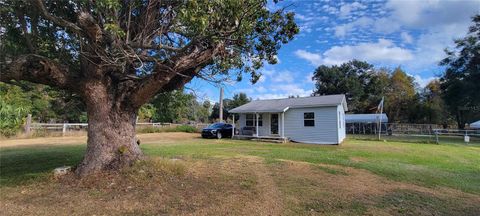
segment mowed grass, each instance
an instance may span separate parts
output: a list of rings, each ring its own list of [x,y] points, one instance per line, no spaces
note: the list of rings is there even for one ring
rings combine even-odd
[[[348,140],[339,146],[331,145],[324,146],[318,145],[292,143],[282,144],[224,139],[220,140],[194,138],[158,144],[152,142],[141,146],[146,155],[172,158],[183,157],[199,158],[222,157],[232,157],[242,155],[263,157],[269,163],[274,163],[279,160],[301,161],[316,164],[331,164],[364,169],[392,180],[407,182],[430,187],[441,186],[453,188],[472,193],[480,194],[480,146],[473,145],[469,146],[458,144],[441,144],[443,145],[359,140]],[[0,185],[15,185],[47,175],[54,168],[65,165],[71,166],[80,162],[85,150],[85,145],[80,144],[76,145],[58,145],[52,146],[44,145],[0,148]]]
[[[331,146],[290,143],[283,144],[223,139],[202,139],[190,134],[178,133],[173,135],[157,134],[144,135],[141,147],[151,161],[142,162],[116,176],[109,176],[88,180],[55,180],[51,178],[51,169],[65,165],[77,165],[82,158],[86,147],[83,143],[62,145],[58,139],[53,146],[42,140],[41,145],[27,145],[0,147],[0,209],[0,214],[8,215],[35,214],[42,215],[71,213],[68,214],[149,215],[167,214],[198,215],[363,215],[478,215],[480,211],[480,146],[451,143],[438,145],[421,143],[388,142],[350,139],[338,146]]]

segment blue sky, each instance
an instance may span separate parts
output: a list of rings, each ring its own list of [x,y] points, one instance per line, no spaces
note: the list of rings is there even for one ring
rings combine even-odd
[[[424,86],[442,72],[442,68],[438,66],[438,62],[445,56],[443,50],[447,47],[453,47],[453,39],[461,37],[465,35],[471,22],[470,17],[480,12],[480,0],[455,1],[439,0],[425,0],[347,1],[320,0],[316,1],[299,0],[295,1],[284,1],[276,5],[270,2],[268,6],[271,10],[288,5],[288,10],[296,12],[296,22],[300,27],[300,32],[295,39],[281,48],[278,55],[279,63],[275,65],[266,65],[261,71],[263,75],[259,82],[253,85],[246,79],[240,82],[232,82],[224,85],[225,95],[228,98],[239,92],[244,92],[253,99],[283,98],[292,95],[309,96],[314,88],[314,84],[311,80],[312,73],[316,67],[323,64],[328,65],[340,64],[353,59],[365,60],[377,67],[386,67],[393,68],[399,65],[409,74],[415,78],[419,86]],[[217,87],[198,79],[188,85],[189,89],[194,90],[200,100],[218,101],[219,94]]]

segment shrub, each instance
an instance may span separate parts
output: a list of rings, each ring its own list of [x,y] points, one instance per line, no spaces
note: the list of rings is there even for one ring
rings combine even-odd
[[[189,125],[180,125],[175,128],[176,130],[176,132],[183,132],[190,133],[194,133],[198,132],[197,128],[194,127]]]
[[[192,126],[188,125],[179,125],[175,127],[150,127],[152,126],[137,128],[137,132],[140,133],[152,133],[171,132],[178,132],[195,133],[200,131],[196,128]]]

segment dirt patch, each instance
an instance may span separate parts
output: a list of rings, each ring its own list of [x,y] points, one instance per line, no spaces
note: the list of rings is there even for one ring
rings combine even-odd
[[[81,144],[86,144],[87,140],[87,136],[64,136],[60,137],[52,137],[36,138],[14,139],[8,139],[0,140],[0,147],[30,146],[31,145],[58,145]],[[153,143],[172,142],[182,140],[187,140],[196,138],[200,138],[200,134],[195,133],[173,132],[168,133],[162,133],[140,134],[137,135],[143,144]]]
[[[216,158],[207,160],[179,159],[156,159],[142,162],[129,169],[116,174],[106,174],[79,180],[73,176],[69,176],[56,180],[15,187],[3,187],[0,206],[0,215],[280,215],[282,211],[282,204],[281,195],[262,160],[257,158],[240,158],[226,159]]]
[[[316,169],[318,165],[302,162],[286,161],[282,164],[274,165],[274,172],[277,176],[277,183],[285,194],[290,203],[291,208],[289,210],[291,214],[302,214],[306,212],[310,214],[360,214],[387,215],[408,213],[412,215],[425,215],[424,213],[429,212],[434,215],[443,215],[447,213],[451,215],[474,215],[476,209],[480,209],[480,196],[466,193],[448,188],[428,188],[406,183],[391,181],[364,170],[346,167],[327,165],[331,168],[340,169],[346,172],[346,175],[333,174],[321,169]],[[410,197],[408,193],[417,195],[406,204],[398,206],[398,202]],[[399,191],[407,193],[405,197],[401,197]],[[416,201],[416,205],[411,204]]]

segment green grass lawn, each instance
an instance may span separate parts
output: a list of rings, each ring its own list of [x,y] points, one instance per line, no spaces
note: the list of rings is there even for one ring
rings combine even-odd
[[[186,157],[200,159],[216,157],[227,158],[238,156],[257,156],[263,158],[268,164],[274,164],[282,160],[302,161],[317,164],[330,164],[363,169],[392,180],[411,183],[429,187],[441,186],[460,190],[469,193],[480,194],[480,146],[470,146],[451,144],[445,144],[439,145],[396,142],[386,142],[363,140],[348,140],[340,146],[325,146],[290,143],[286,144],[266,143],[225,139],[221,140],[205,139],[186,139],[188,140],[174,141],[160,144],[150,143],[142,145],[142,148],[147,155],[174,158]],[[24,184],[45,177],[53,168],[65,165],[74,165],[80,162],[86,146],[78,143],[78,145],[52,146],[45,145],[39,146],[9,147],[0,148],[0,186],[10,186]]]

